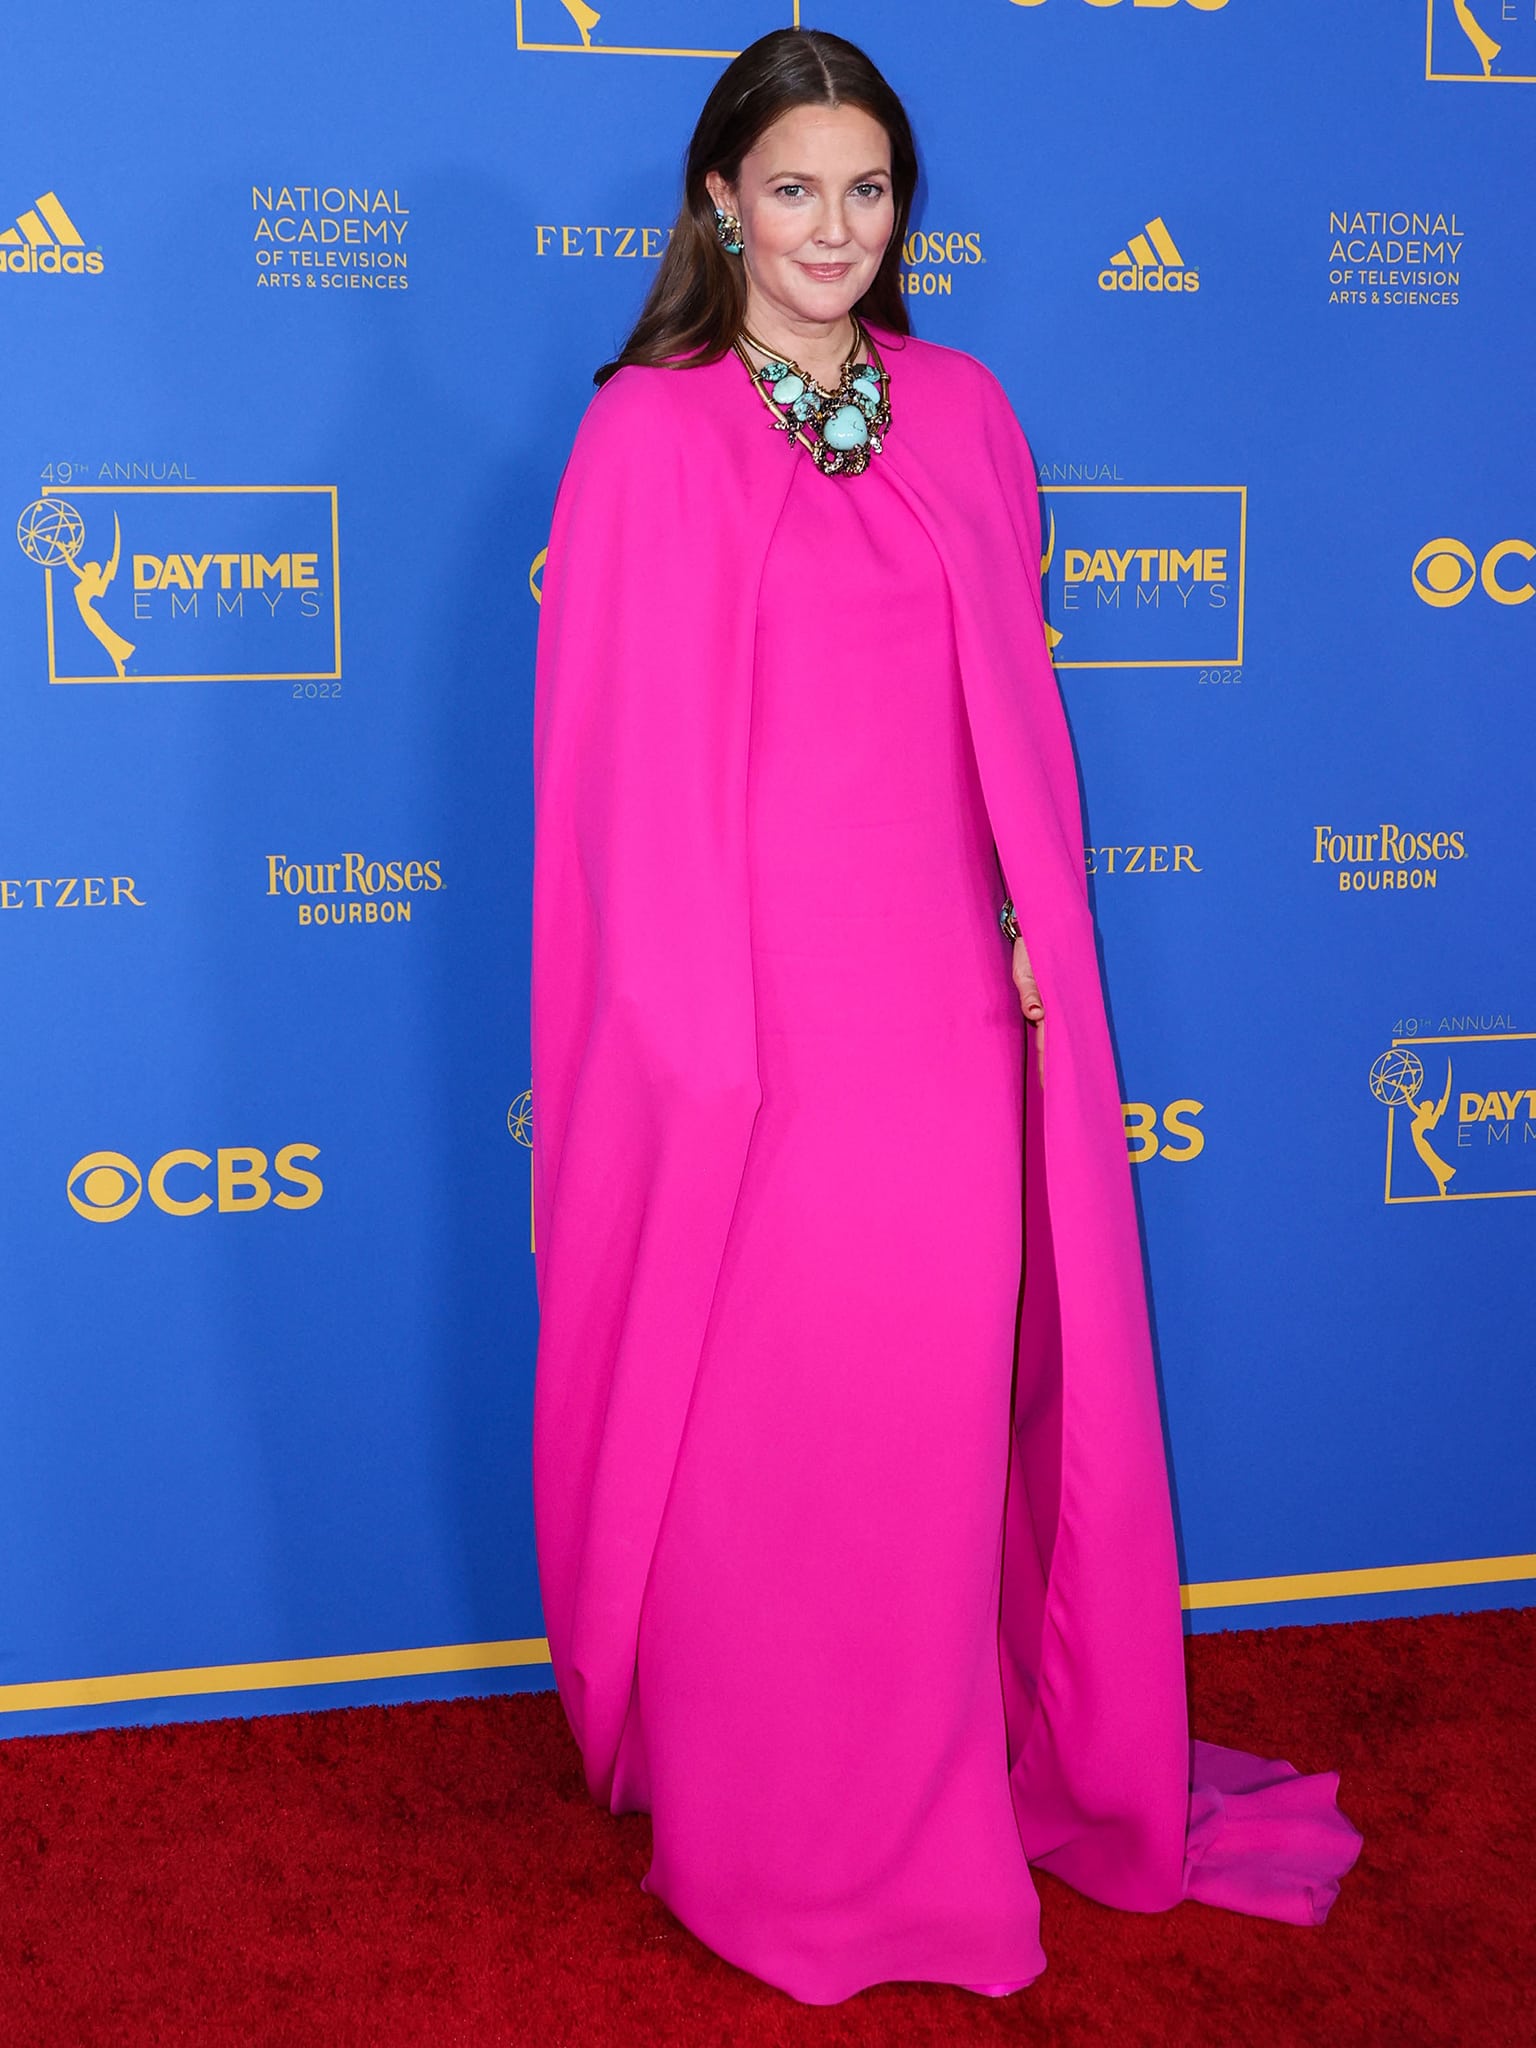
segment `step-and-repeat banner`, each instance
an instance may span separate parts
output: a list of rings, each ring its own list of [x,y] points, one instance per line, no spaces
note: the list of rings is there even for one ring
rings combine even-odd
[[[791,0],[448,0],[428,18],[409,0],[132,11],[88,0],[16,17],[0,74],[0,690],[0,1029],[5,1077],[0,1185],[0,1731],[548,1686],[530,1521],[529,1444],[534,1343],[528,1025],[531,668],[553,491],[597,366],[625,336],[668,238],[685,138],[727,57],[797,13]],[[862,40],[910,105],[926,166],[903,272],[916,332],[979,354],[1007,385],[1041,468],[1047,614],[1086,791],[1086,837],[1145,1239],[1192,1628],[1518,1603],[1531,1598],[1536,1061],[1530,798],[1536,730],[1536,447],[1528,390],[1536,0],[893,0],[875,9],[829,6],[804,20]]]

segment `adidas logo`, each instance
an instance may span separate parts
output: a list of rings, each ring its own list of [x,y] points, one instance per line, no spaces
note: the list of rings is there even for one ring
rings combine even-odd
[[[0,273],[74,275],[101,275],[105,261],[99,250],[86,251],[82,236],[55,193],[50,191],[36,200],[34,207],[20,213],[15,226],[0,231]]]
[[[1200,280],[1198,270],[1187,265],[1161,216],[1150,220],[1143,231],[1130,238],[1126,247],[1116,252],[1098,278],[1100,289],[1107,291],[1141,291],[1198,292]]]

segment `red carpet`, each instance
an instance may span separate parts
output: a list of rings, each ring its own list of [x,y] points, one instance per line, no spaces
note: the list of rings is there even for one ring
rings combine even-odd
[[[1189,1644],[1194,1732],[1342,1774],[1341,1802],[1367,1840],[1324,1929],[1297,1930],[1188,1905],[1156,1918],[1111,1913],[1040,1877],[1047,1973],[1028,1991],[998,2002],[935,1986],[881,1987],[824,2011],[804,2008],[715,1959],[637,1886],[648,1859],[648,1821],[611,1818],[588,1802],[553,1694],[134,1729],[0,1742],[0,2040],[9,2048],[238,2043],[247,2048],[489,2044],[874,2043],[1199,2044],[1199,2048],[1414,2048],[1416,2044],[1536,2044],[1536,1609],[1208,1636]]]

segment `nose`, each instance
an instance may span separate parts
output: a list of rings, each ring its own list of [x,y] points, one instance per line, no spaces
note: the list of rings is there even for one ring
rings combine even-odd
[[[845,212],[841,201],[834,200],[830,203],[819,224],[814,238],[818,246],[840,248],[846,245],[851,238]]]

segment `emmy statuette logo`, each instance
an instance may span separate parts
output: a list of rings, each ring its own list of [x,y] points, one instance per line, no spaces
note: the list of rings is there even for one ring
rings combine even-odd
[[[532,1091],[529,1087],[516,1096],[507,1111],[506,1122],[508,1131],[512,1139],[529,1150],[529,1253],[536,1250],[532,1171]]]
[[[514,0],[518,51],[623,56],[667,56],[728,59],[771,29],[801,26],[799,0],[713,0],[684,9],[661,0],[606,0],[598,7],[585,0]],[[676,25],[685,12],[689,23],[686,34]]]
[[[1536,12],[1522,0],[1426,0],[1425,75],[1426,81],[1486,84],[1536,83]]]
[[[1457,1169],[1436,1151],[1430,1138],[1446,1113],[1452,1093],[1452,1062],[1446,1058],[1444,1089],[1437,1100],[1424,1094],[1425,1068],[1412,1047],[1394,1046],[1377,1058],[1370,1071],[1369,1082],[1374,1097],[1393,1111],[1408,1111],[1412,1146],[1434,1183],[1437,1196],[1444,1197]]]
[[[121,529],[117,513],[113,513],[113,546],[104,560],[81,560],[86,538],[85,518],[73,504],[62,498],[43,498],[26,506],[18,519],[17,539],[26,557],[49,573],[50,651],[53,644],[51,607],[52,571],[65,568],[75,579],[71,592],[82,623],[101,648],[117,680],[126,679],[126,663],[136,652],[135,644],[109,624],[97,609],[116,579],[121,559]]]
[[[1487,1030],[1396,1037],[1369,1067],[1370,1094],[1386,1109],[1388,1121],[1384,1199],[1387,1204],[1489,1199],[1536,1195],[1536,1033]],[[1460,1017],[1443,1020],[1451,1024],[1479,1023],[1486,1020]]]
[[[340,695],[341,639],[337,490],[323,485],[71,484],[67,490],[49,484],[18,516],[15,536],[24,555],[42,572],[49,684],[274,681],[322,687],[305,694]]]

